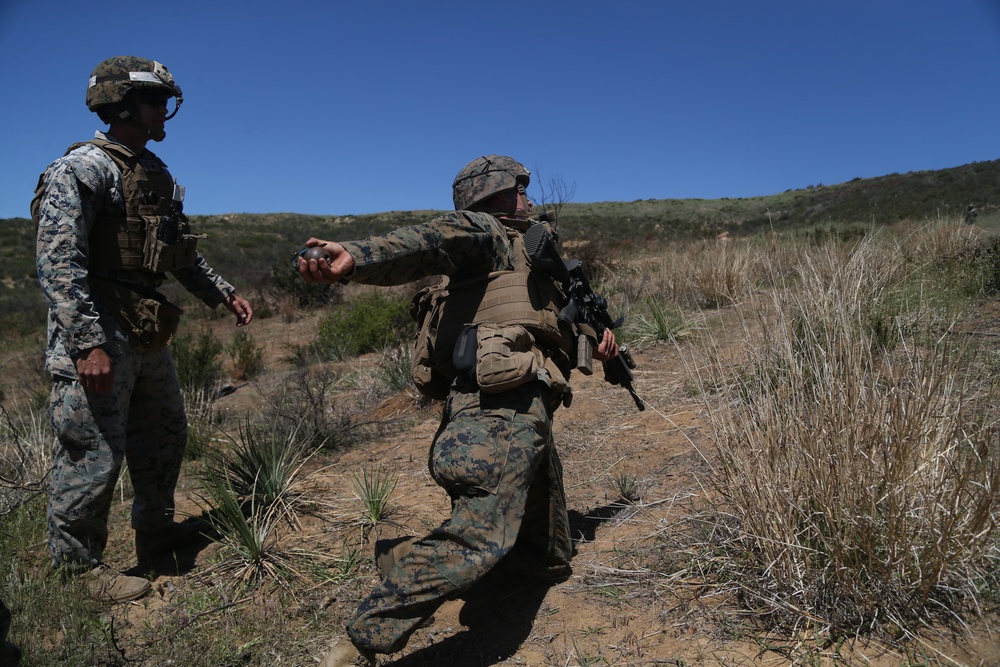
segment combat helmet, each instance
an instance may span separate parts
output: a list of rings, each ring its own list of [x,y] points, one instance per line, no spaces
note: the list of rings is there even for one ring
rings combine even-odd
[[[520,163],[510,157],[495,155],[478,157],[460,170],[453,183],[453,199],[456,210],[468,210],[473,206],[495,194],[521,186],[526,187],[530,181],[530,172]]]
[[[87,107],[109,123],[113,120],[129,120],[134,112],[131,93],[135,91],[148,91],[161,92],[176,99],[176,107],[167,119],[173,118],[183,101],[182,92],[165,66],[158,62],[134,56],[118,56],[104,60],[96,66],[90,77],[86,97]]]

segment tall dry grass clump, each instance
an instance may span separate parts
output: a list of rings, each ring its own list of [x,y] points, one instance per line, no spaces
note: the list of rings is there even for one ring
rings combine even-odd
[[[0,402],[0,525],[4,517],[32,498],[41,495],[46,491],[47,477],[52,460],[51,431],[46,413],[27,405],[13,405],[10,410]]]
[[[996,588],[998,554],[995,523],[1000,481],[996,422],[982,399],[989,386],[965,341],[948,333],[948,314],[928,302],[915,278],[919,267],[899,261],[899,248],[891,239],[880,237],[849,246],[832,243],[806,251],[788,287],[750,297],[742,311],[746,360],[734,368],[720,364],[703,381],[730,393],[707,400],[719,456],[716,480],[732,529],[719,570],[739,586],[745,602],[773,627],[808,628],[835,636],[890,630],[892,634],[912,632],[922,623],[979,609],[982,591]]]

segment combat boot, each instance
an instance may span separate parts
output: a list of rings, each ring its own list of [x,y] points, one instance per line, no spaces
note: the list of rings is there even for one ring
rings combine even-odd
[[[178,549],[191,546],[207,539],[206,534],[212,531],[210,524],[201,520],[191,520],[181,523],[172,523],[162,528],[151,530],[135,530],[135,547],[139,570],[146,571],[154,568],[157,562],[163,559],[172,559]]]
[[[329,653],[324,658],[319,667],[375,667],[376,663],[374,652],[362,653],[347,637],[336,643]]]
[[[115,603],[134,600],[145,596],[151,589],[151,582],[144,578],[126,575],[116,571],[102,563],[96,567],[79,575],[85,582],[91,594],[102,601]]]
[[[5,640],[0,645],[0,665],[7,667],[18,667],[21,663],[22,651],[15,645]]]

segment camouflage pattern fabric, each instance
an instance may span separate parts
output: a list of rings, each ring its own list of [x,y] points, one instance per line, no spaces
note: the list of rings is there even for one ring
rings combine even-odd
[[[36,259],[37,277],[49,303],[45,368],[54,378],[49,414],[58,441],[50,480],[49,543],[53,565],[76,570],[87,570],[101,559],[107,539],[107,521],[112,492],[126,458],[135,491],[132,512],[132,527],[153,530],[172,520],[173,495],[186,441],[186,425],[181,394],[168,350],[153,352],[131,342],[116,321],[108,304],[90,289],[88,267],[89,234],[102,208],[125,207],[119,169],[103,151],[89,143],[56,160],[40,178]],[[77,380],[75,361],[80,351],[101,345],[110,355],[115,372],[113,392],[107,394],[85,393]],[[172,273],[187,290],[213,308],[236,289],[215,274],[199,254],[195,266]],[[166,279],[164,275],[119,271],[96,274],[142,291],[154,290]],[[167,169],[157,157],[147,150],[141,158],[153,168]],[[114,139],[98,131],[97,138]]]
[[[447,275],[458,280],[474,277],[497,270],[511,270],[514,265],[514,252],[501,223],[494,217],[484,213],[458,211],[441,216],[425,224],[399,229],[382,236],[342,243],[355,260],[355,269],[349,279],[361,283],[379,285],[401,285],[432,275]]]
[[[530,181],[530,173],[517,161],[507,156],[489,155],[474,159],[460,171],[453,182],[453,202],[457,210],[465,210],[496,194],[519,186],[526,187]]]
[[[99,346],[107,340],[88,281],[87,258],[90,231],[102,208],[125,210],[119,169],[105,152],[92,144],[85,144],[54,162],[39,179],[44,191],[40,200],[36,254],[36,267],[40,283],[49,301],[47,344],[45,367],[50,374],[76,378],[75,357],[79,350]],[[195,266],[172,273],[186,289],[213,309],[236,289],[215,273],[199,254]],[[133,285],[140,291],[154,291],[164,280],[166,276],[138,272],[109,272],[96,274],[116,282]],[[165,170],[167,166],[149,151],[143,154],[143,167],[154,171]],[[96,138],[114,140],[98,131]]]
[[[50,419],[58,441],[50,479],[48,517],[49,546],[53,567],[65,566],[69,571],[86,571],[101,561],[108,537],[108,518],[114,491],[125,458],[135,495],[132,502],[131,525],[136,530],[158,530],[173,520],[173,497],[186,445],[187,423],[175,370],[167,349],[150,351],[139,344],[129,342],[112,317],[102,319],[102,326],[113,331],[112,340],[104,346],[112,361],[115,376],[112,393],[85,393],[78,381],[56,376],[50,396]]]
[[[428,463],[433,477],[452,499],[452,518],[417,542],[362,603],[348,625],[348,633],[359,650],[391,653],[403,648],[413,631],[450,596],[465,590],[493,569],[555,581],[569,575],[572,550],[561,468],[551,436],[552,411],[557,403],[545,383],[534,381],[503,393],[487,394],[457,381],[449,394]],[[456,211],[422,225],[401,229],[386,235],[343,244],[356,262],[350,280],[376,285],[395,285],[442,273],[460,280],[514,267],[514,252],[502,223],[488,214]]]
[[[447,491],[452,500],[452,519],[413,544],[412,549],[397,561],[384,580],[365,599],[348,625],[348,632],[356,647],[387,654],[401,650],[413,632],[449,597],[466,590],[500,563],[506,573],[554,581],[569,576],[572,551],[559,459],[552,444],[548,389],[541,383],[534,382],[501,394],[486,394],[473,387],[456,387],[448,398],[440,428],[431,450],[430,469],[435,481]]]
[[[103,105],[120,103],[131,89],[161,90],[170,96],[176,95],[178,90],[172,76],[164,65],[158,62],[134,56],[117,56],[103,61],[96,66],[92,73],[86,96],[86,104],[92,111]],[[137,77],[130,76],[130,73],[138,73]],[[143,73],[149,73],[144,78]]]

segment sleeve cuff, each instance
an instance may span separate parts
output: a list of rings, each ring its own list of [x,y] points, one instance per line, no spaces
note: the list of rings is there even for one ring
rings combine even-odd
[[[66,349],[73,358],[82,350],[98,347],[108,341],[103,331],[99,328],[85,327],[79,327],[64,331]]]

